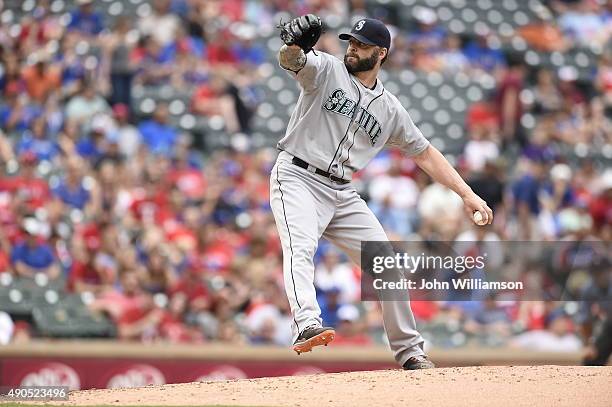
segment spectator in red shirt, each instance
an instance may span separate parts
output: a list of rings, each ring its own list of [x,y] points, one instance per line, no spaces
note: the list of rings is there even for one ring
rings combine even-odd
[[[8,272],[9,270],[10,265],[10,261],[9,257],[7,253],[4,249],[0,249],[0,272]]]
[[[175,161],[172,169],[167,176],[169,185],[175,185],[182,194],[187,198],[191,200],[196,201],[203,199],[206,187],[206,181],[203,173],[200,169],[192,167],[188,161],[188,156],[183,154],[177,157]]]
[[[590,213],[594,223],[594,228],[602,234],[602,239],[609,241],[612,236],[612,170],[609,169],[601,176],[599,188],[601,192],[593,199],[590,205]]]
[[[148,303],[147,305],[141,308],[140,307],[130,308],[125,312],[117,322],[119,338],[125,340],[142,340],[148,338],[154,338],[157,334],[157,328],[163,316],[163,310],[156,308],[151,308],[151,303]]]
[[[192,97],[191,103],[192,109],[196,114],[207,116],[219,115],[223,118],[226,130],[230,133],[235,133],[240,131],[240,124],[237,113],[235,101],[229,92],[228,83],[219,75],[213,75],[208,84],[204,84],[197,88]]]
[[[526,66],[516,57],[510,59],[508,63],[509,68],[505,75],[500,82],[498,86],[495,101],[500,127],[504,141],[504,146],[510,142],[517,141],[522,142],[520,132],[520,121],[523,114],[523,105],[520,98],[520,95],[525,86]]]
[[[246,3],[241,0],[225,0],[221,2],[221,15],[231,20],[231,21],[240,22],[244,21],[244,8],[246,7]]]
[[[174,343],[189,342],[204,342],[204,337],[202,332],[193,327],[189,326],[183,322],[185,318],[185,314],[187,310],[188,300],[187,296],[183,293],[179,292],[172,296],[169,303],[168,309],[164,311],[160,321],[158,330],[160,338]]]
[[[470,132],[475,128],[482,128],[490,132],[497,133],[499,128],[499,119],[494,107],[492,104],[485,102],[478,102],[471,105],[468,110],[466,117],[466,126]]]
[[[175,218],[175,214],[173,214],[169,208],[169,192],[152,180],[145,180],[142,188],[136,188],[132,193],[132,200],[130,204],[130,209],[136,218],[140,221],[148,222],[153,221],[157,224],[162,225],[166,221]]]
[[[20,45],[22,44],[23,49],[29,50],[38,48],[39,49],[47,44],[50,40],[60,38],[62,31],[62,27],[58,20],[59,16],[55,16],[50,13],[49,6],[50,0],[42,0],[37,2],[37,6],[30,14],[26,14],[21,22],[22,28],[18,36]]]
[[[100,295],[100,297],[90,305],[90,310],[108,313],[118,326],[118,336],[122,339],[135,339],[142,338],[144,334],[154,331],[162,316],[161,310],[153,308],[152,297],[143,291],[136,271],[130,270],[125,270],[121,278],[121,283],[122,291],[108,291]]]
[[[198,251],[200,264],[208,271],[223,272],[228,272],[236,254],[236,245],[235,236],[228,232],[226,233],[223,228],[218,227],[211,223],[206,223],[198,232]]]
[[[199,269],[195,263],[191,263],[184,272],[182,278],[178,280],[170,290],[169,295],[173,296],[179,293],[186,295],[188,307],[191,312],[197,312],[210,309],[211,301],[210,295],[207,287],[203,280]]]
[[[554,305],[550,302],[538,301],[522,301],[519,305],[518,312],[516,316],[516,323],[528,330],[540,330],[545,328],[545,318],[547,314]]]
[[[46,181],[36,175],[36,170],[37,162],[35,154],[31,152],[25,152],[20,157],[20,175],[9,181],[10,191],[16,199],[23,203],[30,209],[37,209],[41,207],[50,200],[51,195],[49,187]]]
[[[216,33],[208,44],[206,55],[206,60],[213,66],[224,65],[228,65],[232,66],[238,64],[238,59],[231,47],[232,42],[230,34],[226,31],[221,33]]]
[[[10,272],[10,254],[12,250],[11,247],[10,242],[8,238],[5,234],[2,228],[0,226],[0,273],[5,272]]]
[[[100,293],[110,289],[115,279],[115,269],[100,261],[97,252],[101,246],[100,236],[85,236],[85,253],[81,256],[75,256],[75,260],[73,261],[68,280],[68,288],[75,292],[80,292],[89,291],[95,293]]]

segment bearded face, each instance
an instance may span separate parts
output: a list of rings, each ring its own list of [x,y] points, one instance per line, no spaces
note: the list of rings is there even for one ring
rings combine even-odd
[[[358,72],[362,72],[372,70],[376,65],[378,58],[379,51],[378,47],[374,47],[372,50],[370,55],[364,58],[360,57],[357,53],[351,53],[350,47],[344,57],[344,63],[349,73],[353,74]]]

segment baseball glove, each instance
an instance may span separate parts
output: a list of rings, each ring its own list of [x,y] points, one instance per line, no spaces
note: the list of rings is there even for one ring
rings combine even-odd
[[[320,18],[312,14],[308,14],[296,18],[286,23],[280,23],[279,27],[281,31],[280,36],[281,40],[287,45],[297,45],[306,53],[310,52],[318,40],[322,32],[322,23]]]

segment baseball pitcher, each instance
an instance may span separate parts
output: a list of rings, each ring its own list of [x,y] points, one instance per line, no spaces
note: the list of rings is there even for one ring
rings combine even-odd
[[[296,18],[281,26],[281,38],[284,43],[278,55],[280,65],[298,82],[301,92],[284,137],[278,143],[279,154],[270,178],[271,205],[282,244],[284,280],[293,318],[294,349],[298,354],[310,351],[314,346],[327,345],[335,336],[333,328],[323,327],[314,287],[314,257],[320,237],[324,237],[345,252],[359,266],[361,241],[388,241],[381,225],[351,184],[352,173],[362,169],[385,145],[400,148],[436,181],[447,186],[461,196],[470,219],[475,212],[480,212],[484,223],[489,224],[493,221],[493,212],[482,199],[473,192],[439,151],[428,142],[395,96],[388,92],[377,76],[389,53],[391,42],[390,32],[382,22],[368,18],[360,19],[349,33],[342,33],[339,38],[349,43],[343,61],[325,53],[311,50],[321,35],[322,25],[320,17],[310,14]],[[396,361],[405,369],[421,369],[435,367],[423,352],[423,339],[417,330],[409,301],[381,301],[385,330]]]

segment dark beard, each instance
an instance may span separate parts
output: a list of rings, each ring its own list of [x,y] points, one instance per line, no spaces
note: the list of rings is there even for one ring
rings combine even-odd
[[[378,60],[376,52],[373,52],[369,58],[363,59],[356,57],[359,60],[354,64],[352,65],[347,62],[348,55],[344,55],[344,63],[349,73],[353,74],[355,73],[367,71],[371,70],[375,67]]]

